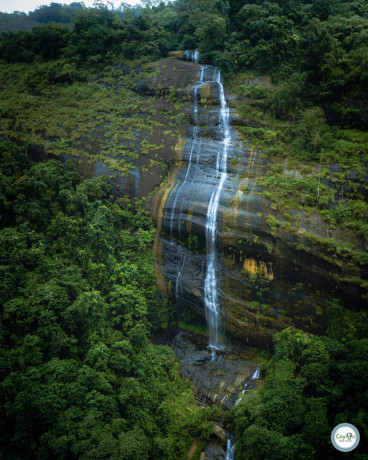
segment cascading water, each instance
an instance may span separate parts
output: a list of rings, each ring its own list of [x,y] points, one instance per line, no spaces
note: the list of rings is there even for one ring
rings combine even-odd
[[[196,63],[198,62],[199,54],[200,53],[196,50],[186,50],[185,52],[184,50],[183,56],[186,61],[192,61]]]
[[[198,120],[198,92],[200,88],[203,83],[203,79],[204,69],[201,65],[200,77],[198,83],[195,87],[193,93],[194,91],[194,122],[193,139],[192,146],[190,152],[186,173],[183,181],[179,187],[175,196],[173,207],[173,211],[171,215],[170,226],[170,235],[173,236],[173,221],[176,211],[177,202],[181,191],[185,185],[187,181],[188,177],[192,164],[192,159],[195,145],[196,145],[198,135],[199,127],[197,126]],[[179,225],[180,223],[180,215],[179,217]],[[179,234],[180,232],[180,226],[179,228]]]
[[[227,460],[234,460],[235,448],[235,443],[232,443],[230,439],[231,438],[227,439],[226,459]]]
[[[248,387],[249,388],[254,388],[256,385],[255,379],[256,381],[259,377],[260,375],[260,371],[258,367],[247,382],[245,382],[244,387],[241,393],[246,395]],[[235,448],[235,443],[233,439],[229,438],[228,437],[227,442],[226,460],[234,460]],[[236,400],[235,405],[237,405],[241,400],[241,396]]]
[[[206,224],[207,268],[205,282],[205,305],[207,321],[209,326],[209,346],[213,350],[220,348],[218,333],[220,306],[217,289],[217,284],[219,277],[220,269],[220,265],[218,249],[217,226],[217,217],[221,192],[225,180],[227,176],[227,163],[228,149],[231,138],[230,134],[229,117],[229,106],[226,101],[220,71],[217,71],[215,80],[219,87],[220,108],[219,121],[219,135],[223,145],[222,150],[216,157],[217,184],[212,193],[207,212]]]
[[[213,66],[201,65],[197,83],[193,90],[193,108],[192,117],[193,129],[191,139],[191,144],[187,143],[187,166],[184,176],[181,176],[169,197],[167,202],[171,210],[170,221],[165,226],[171,237],[183,241],[187,233],[186,229],[181,229],[186,217],[182,215],[183,209],[188,210],[188,203],[193,195],[197,195],[200,187],[205,185],[206,197],[208,205],[205,217],[204,233],[206,244],[206,266],[204,276],[204,304],[209,333],[209,347],[214,358],[216,349],[221,348],[219,334],[220,312],[221,302],[218,292],[221,269],[218,235],[217,222],[221,193],[227,177],[227,167],[228,151],[231,140],[231,134],[229,121],[230,109],[225,97],[220,71]],[[206,111],[200,107],[199,98],[202,86],[207,84],[217,92],[220,105],[218,119],[214,124],[217,133],[210,139],[203,137],[202,130],[203,122],[206,118]],[[215,165],[208,165],[212,180],[211,184],[203,184],[200,180],[196,180],[197,169],[202,174],[207,173],[198,166],[201,158],[207,156],[209,151],[215,154]],[[179,252],[182,258],[179,265],[180,269],[175,281],[175,293],[177,302],[181,291],[180,285],[182,281],[186,254],[185,249]],[[184,60],[198,62],[198,51],[187,50],[183,54]]]

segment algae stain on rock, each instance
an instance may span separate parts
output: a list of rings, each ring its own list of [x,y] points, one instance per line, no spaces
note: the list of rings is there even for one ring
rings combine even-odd
[[[271,282],[274,278],[272,267],[268,267],[266,263],[262,261],[257,261],[253,258],[249,258],[244,260],[243,265],[244,271],[245,269],[248,273],[253,274],[262,273],[266,279],[267,278]]]
[[[182,151],[185,144],[185,140],[180,137],[177,142],[175,146],[175,150],[176,158],[178,161],[172,169],[171,169],[168,180],[164,183],[156,193],[152,199],[150,207],[152,218],[154,219],[157,229],[159,235],[162,230],[162,224],[164,216],[164,212],[166,203],[168,196],[179,184],[178,181],[175,185],[176,178],[181,168],[182,160]]]

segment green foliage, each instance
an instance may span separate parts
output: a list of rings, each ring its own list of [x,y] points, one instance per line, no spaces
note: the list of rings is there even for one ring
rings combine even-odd
[[[281,222],[273,216],[271,215],[267,218],[266,222],[269,227],[270,227],[272,235],[273,233],[276,237],[276,234],[278,229],[281,225]]]
[[[187,241],[187,245],[189,249],[198,250],[199,246],[199,244],[198,237],[195,235],[189,234]]]
[[[112,202],[111,187],[103,177],[82,181],[72,162],[50,161],[32,164],[21,149],[9,143],[1,143],[0,192],[2,205],[0,239],[1,299],[0,406],[1,456],[5,458],[51,458],[172,459],[185,458],[194,421],[202,417],[196,426],[196,434],[205,436],[210,412],[197,407],[189,385],[180,379],[173,351],[168,346],[154,346],[149,339],[150,333],[167,327],[173,321],[173,311],[166,299],[157,289],[153,263],[152,243],[154,231],[153,224],[143,209],[124,198]]]
[[[52,22],[55,23],[68,25],[68,27],[72,27],[74,17],[78,14],[85,8],[83,3],[74,2],[70,5],[61,4],[52,2],[50,5],[45,5],[38,8],[34,11],[29,12],[26,16],[25,12],[15,11],[12,14],[0,13],[0,30],[7,31],[29,30],[36,26],[38,26]]]
[[[277,86],[270,99],[271,105],[271,109],[275,115],[281,118],[285,118],[289,116],[295,117],[301,104],[301,98],[304,88],[306,80],[306,74],[302,74],[295,71],[292,76],[288,80],[281,83]]]
[[[344,344],[350,341],[365,338],[368,336],[367,316],[367,312],[360,312],[359,316],[355,312],[341,306],[336,299],[331,301],[328,307],[328,320],[329,318],[327,334],[330,338]]]
[[[257,70],[263,73],[271,73],[274,82],[278,83],[274,92],[270,98],[270,108],[273,114],[283,119],[296,119],[299,111],[315,106],[323,106],[328,120],[333,123],[337,122],[345,127],[366,127],[368,119],[367,110],[363,101],[368,76],[366,63],[367,49],[366,31],[368,19],[366,9],[358,7],[356,2],[345,2],[338,0],[333,2],[315,1],[302,2],[298,1],[256,2],[250,0],[243,2],[233,2],[230,8],[229,17],[228,44],[222,52],[232,53],[234,65],[231,73],[248,69]]]
[[[359,237],[361,237],[364,241],[368,242],[368,229],[367,225],[368,213],[368,203],[359,198],[354,200],[341,200],[336,207],[330,209],[324,213],[325,216],[332,225],[338,225],[343,228],[345,227],[354,229]]]
[[[73,14],[73,28],[51,22],[28,31],[12,32],[0,32],[0,53],[7,62],[32,62],[36,57],[45,60],[56,59],[62,57],[67,59],[70,64],[76,63],[82,66],[95,66],[121,55],[129,59],[137,59],[147,55],[152,59],[166,56],[175,38],[165,20],[159,15],[147,10],[143,14],[137,15],[131,10],[120,16],[103,5],[96,8],[85,8],[80,5],[77,14]],[[51,15],[43,21],[48,22],[53,20]],[[48,7],[42,7],[45,11]]]
[[[315,159],[319,159],[319,154],[323,146],[326,147],[329,145],[329,140],[326,134],[329,129],[322,109],[318,107],[308,109],[303,112],[297,127],[299,134],[293,145],[292,150],[293,155],[296,156],[301,155],[303,159],[311,160]],[[303,154],[303,150],[314,154],[306,158]]]
[[[309,176],[305,178],[296,178],[271,172],[266,176],[265,184],[269,192],[264,193],[266,196],[277,202],[280,209],[299,209],[316,206],[323,209],[328,208],[330,203],[334,201],[335,193],[333,189],[323,184],[319,184],[318,176]],[[277,224],[272,224],[273,227]]]
[[[330,434],[335,425],[347,420],[359,427],[360,432],[364,432],[368,426],[368,420],[363,401],[366,397],[366,391],[361,389],[368,384],[366,362],[367,340],[362,338],[361,332],[344,338],[344,344],[339,341],[343,338],[334,332],[334,336],[315,337],[289,327],[276,335],[274,355],[268,363],[262,366],[266,376],[262,388],[250,391],[241,397],[241,401],[230,412],[236,436],[236,459],[265,459],[286,458],[295,459],[334,458],[335,451],[330,441]],[[358,455],[366,451],[366,440],[362,439],[357,451]],[[334,315],[342,307],[334,304]],[[353,321],[361,323],[357,313]]]
[[[0,456],[7,458],[52,458],[169,459],[186,458],[192,435],[204,443],[211,430],[211,411],[196,408],[190,388],[180,380],[172,352],[166,347],[152,345],[149,334],[171,326],[174,308],[156,288],[151,247],[154,229],[144,210],[124,197],[112,202],[110,185],[103,178],[82,181],[71,163],[50,162],[33,165],[26,156],[30,148],[56,155],[82,156],[92,162],[101,161],[126,177],[136,159],[166,145],[153,143],[149,136],[160,124],[152,118],[156,110],[152,99],[141,100],[134,91],[137,81],[153,71],[146,63],[166,55],[170,49],[200,49],[202,62],[219,65],[239,95],[248,97],[247,104],[239,107],[243,125],[239,129],[252,144],[262,146],[273,163],[261,181],[278,218],[268,215],[266,221],[273,234],[299,227],[291,209],[322,214],[332,227],[339,226],[368,242],[365,172],[368,159],[367,138],[368,114],[365,99],[367,84],[367,8],[364,2],[312,0],[246,1],[180,0],[167,4],[145,1],[146,8],[123,7],[115,13],[102,6],[88,10],[82,5],[41,7],[29,16],[34,30],[0,33],[0,114],[1,136],[23,147],[1,141],[0,201],[1,205],[0,258],[1,280],[0,425],[2,445]],[[262,369],[267,377],[262,388],[245,395],[231,413],[237,441],[237,459],[334,458],[328,435],[336,424],[348,420],[367,432],[367,313],[356,313],[332,302],[328,309],[328,336],[317,338],[289,328],[277,335],[274,358]],[[367,261],[361,241],[347,242],[303,232],[303,239],[321,248],[321,257],[343,270],[344,264],[357,265],[357,277],[336,276],[336,282],[368,286],[358,275]],[[270,284],[262,272],[244,274],[257,288],[259,300]],[[246,70],[268,73],[273,79],[266,84],[246,84]],[[184,119],[165,117],[165,137],[178,131]],[[269,307],[254,300],[250,305],[258,321]],[[144,171],[161,163],[158,159],[149,158],[140,170]],[[188,248],[198,250],[198,241],[192,234],[187,241]],[[175,108],[179,106],[174,92],[169,99]],[[340,173],[332,173],[331,163],[337,163]],[[363,438],[357,456],[366,448]],[[117,70],[116,63],[124,64],[124,71]]]
[[[262,98],[266,97],[267,93],[267,92],[264,86],[260,85],[243,85],[239,90],[240,94],[254,98]]]
[[[336,0],[330,2],[319,0],[297,1],[257,2],[250,0],[229,2],[212,0],[180,0],[166,5],[149,1],[145,2],[147,8],[130,8],[125,3],[117,11],[111,11],[101,3],[95,8],[86,8],[81,4],[73,4],[70,8],[53,3],[50,7],[43,6],[29,16],[29,24],[39,25],[30,31],[0,32],[0,54],[9,62],[33,62],[38,59],[45,60],[64,58],[71,65],[94,67],[109,62],[118,56],[128,60],[145,58],[151,60],[166,56],[170,49],[200,49],[202,60],[219,66],[229,78],[237,72],[249,69],[271,74],[278,85],[270,100],[273,114],[283,119],[296,118],[299,110],[304,110],[314,106],[323,106],[328,120],[346,127],[367,127],[368,117],[364,96],[368,75],[366,63],[368,48],[366,33],[368,17],[364,2]],[[16,15],[9,15],[9,24],[16,20]],[[18,14],[19,23],[27,21]]]

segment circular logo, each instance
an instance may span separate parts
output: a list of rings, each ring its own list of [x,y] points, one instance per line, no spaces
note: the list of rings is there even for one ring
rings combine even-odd
[[[360,435],[358,429],[354,425],[347,423],[343,423],[336,426],[333,430],[331,434],[331,441],[334,447],[338,450],[343,452],[347,452],[351,451],[357,447],[359,443],[360,439]]]

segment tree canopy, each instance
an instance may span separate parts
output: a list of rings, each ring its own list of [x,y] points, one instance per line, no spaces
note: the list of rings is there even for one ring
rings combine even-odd
[[[186,458],[186,450],[193,435],[200,436],[204,433],[212,412],[197,407],[189,385],[180,379],[173,351],[168,346],[154,346],[149,338],[153,332],[167,328],[174,318],[173,308],[157,289],[153,263],[152,243],[154,232],[153,224],[143,209],[124,198],[113,201],[110,186],[103,177],[82,180],[71,161],[65,163],[55,160],[35,164],[28,160],[22,149],[3,141],[0,145],[1,249],[0,259],[1,279],[0,423],[1,441],[0,455],[5,458],[149,459],[171,459]]]
[[[202,61],[218,65],[230,78],[234,73],[248,69],[254,69],[264,73],[271,73],[275,82],[283,82],[284,95],[289,91],[289,98],[295,97],[295,74],[303,75],[300,90],[296,95],[302,105],[322,105],[332,123],[338,122],[346,127],[367,127],[368,115],[363,101],[368,78],[368,38],[367,34],[368,10],[365,2],[310,0],[306,1],[294,0],[267,2],[256,0],[229,1],[219,0],[178,0],[171,3],[146,2],[145,7],[130,7],[124,4],[114,12],[102,3],[96,8],[86,8],[78,2],[67,7],[56,3],[39,8],[27,17],[35,27],[31,30],[11,31],[14,27],[4,25],[0,38],[0,56],[9,61],[32,62],[35,58],[48,59],[66,58],[79,65],[93,65],[105,63],[118,56],[128,59],[154,59],[167,56],[169,49],[199,49]],[[24,15],[15,15],[19,21],[24,21]]]

